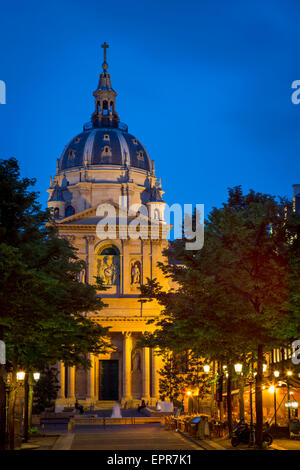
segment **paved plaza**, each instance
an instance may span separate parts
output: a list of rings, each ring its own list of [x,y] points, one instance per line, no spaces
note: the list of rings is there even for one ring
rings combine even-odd
[[[159,424],[154,423],[143,425],[118,425],[103,427],[88,426],[75,428],[74,433],[64,433],[57,441],[53,449],[60,450],[201,450],[201,448],[178,433],[167,431]]]

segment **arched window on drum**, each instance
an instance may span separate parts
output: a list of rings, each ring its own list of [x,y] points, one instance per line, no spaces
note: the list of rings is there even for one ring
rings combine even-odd
[[[65,217],[68,217],[75,214],[75,209],[70,205],[68,206],[67,207],[65,213]]]

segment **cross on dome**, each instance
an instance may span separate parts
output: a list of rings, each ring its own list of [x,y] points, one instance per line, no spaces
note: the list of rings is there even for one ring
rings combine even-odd
[[[105,73],[108,67],[108,65],[106,61],[107,55],[107,48],[109,48],[109,46],[105,41],[101,46],[104,50],[104,61],[102,65],[103,70]]]

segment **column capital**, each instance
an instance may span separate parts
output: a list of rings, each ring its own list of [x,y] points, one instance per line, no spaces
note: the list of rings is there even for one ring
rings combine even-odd
[[[94,242],[96,237],[92,235],[86,235],[82,238],[86,239],[89,244],[95,243]]]
[[[123,334],[124,338],[128,338],[132,337],[132,332],[124,331],[122,331],[122,336]]]
[[[75,241],[76,237],[76,236],[71,234],[69,235],[61,235],[58,237],[65,239],[69,241]]]

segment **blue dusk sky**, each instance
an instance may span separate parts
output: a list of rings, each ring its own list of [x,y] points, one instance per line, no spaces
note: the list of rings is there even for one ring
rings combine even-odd
[[[1,3],[1,35],[0,80],[6,81],[7,105],[0,105],[0,158],[14,157],[19,160],[23,176],[36,177],[42,205],[46,204],[50,176],[55,174],[56,161],[69,141],[82,130],[82,125],[89,120],[94,107],[92,92],[96,89],[102,61],[102,42],[109,42],[108,59],[113,88],[118,92],[117,108],[121,121],[127,123],[130,131],[144,144],[156,165],[157,176],[161,176],[166,203],[204,203],[206,213],[214,206],[220,206],[227,196],[227,188],[240,184],[246,192],[251,188],[257,191],[292,197],[292,184],[300,183],[300,106],[291,103],[291,83],[300,78],[300,3],[296,0],[181,0],[140,1],[64,0],[47,2],[27,0]]]

